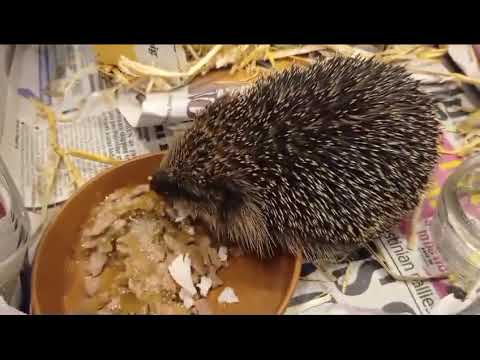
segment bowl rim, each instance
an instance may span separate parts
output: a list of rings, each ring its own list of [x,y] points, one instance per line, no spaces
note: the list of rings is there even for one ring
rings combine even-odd
[[[30,289],[30,299],[29,312],[31,315],[42,314],[39,311],[38,292],[36,289],[38,266],[38,257],[43,248],[47,238],[63,209],[80,196],[85,188],[89,186],[100,178],[113,171],[118,167],[126,165],[140,160],[158,156],[164,154],[157,152],[155,153],[151,153],[139,155],[119,163],[102,171],[82,184],[62,205],[60,209],[47,225],[40,238],[34,254],[32,267]],[[290,255],[295,259],[294,263],[292,275],[290,282],[284,297],[280,305],[277,309],[275,315],[280,315],[284,314],[300,279],[301,268],[302,264],[302,255],[296,255],[296,256]]]

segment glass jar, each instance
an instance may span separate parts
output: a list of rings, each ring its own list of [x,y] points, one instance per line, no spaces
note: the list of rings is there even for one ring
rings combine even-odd
[[[20,300],[18,295],[20,287],[20,275],[25,261],[30,231],[30,224],[28,216],[24,208],[22,199],[8,171],[6,166],[0,156],[0,294],[9,305],[18,307]]]
[[[449,271],[452,275],[454,282],[468,293],[479,285],[480,277],[480,155],[475,155],[462,163],[446,180],[439,198],[437,210],[432,222],[432,234],[437,244],[439,250],[447,265]]]

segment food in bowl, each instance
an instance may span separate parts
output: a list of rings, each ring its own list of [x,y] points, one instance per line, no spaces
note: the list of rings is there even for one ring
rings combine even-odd
[[[73,259],[82,271],[83,290],[86,296],[74,311],[80,313],[113,314],[211,314],[206,298],[210,290],[224,284],[216,273],[222,268],[228,266],[228,257],[241,255],[240,250],[216,247],[203,227],[172,207],[158,194],[150,190],[147,184],[123,187],[113,192],[92,210],[88,219],[82,229],[80,241],[73,253]],[[227,287],[219,296],[218,302],[228,304],[240,301],[235,294],[234,289]]]

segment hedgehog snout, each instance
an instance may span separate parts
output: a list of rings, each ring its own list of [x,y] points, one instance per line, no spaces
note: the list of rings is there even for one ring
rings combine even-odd
[[[167,197],[174,197],[179,195],[179,189],[175,179],[168,171],[164,170],[159,170],[154,173],[150,181],[150,188],[155,192],[163,195]]]
[[[150,188],[155,192],[165,197],[169,201],[182,200],[187,201],[200,202],[205,199],[205,192],[199,189],[193,177],[186,173],[176,174],[178,173],[172,173],[171,170],[161,168],[154,173],[150,182]]]

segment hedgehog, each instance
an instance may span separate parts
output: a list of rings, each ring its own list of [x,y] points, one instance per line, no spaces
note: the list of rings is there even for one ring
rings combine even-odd
[[[293,67],[260,79],[248,88],[223,95],[196,116],[190,128],[176,140],[151,178],[151,189],[205,224],[218,242],[228,246],[234,245],[261,258],[267,258],[281,252],[301,256],[307,261],[339,262],[390,231],[417,206],[426,189],[438,159],[439,124],[434,115],[435,103],[403,67],[379,62],[373,59],[335,57],[315,62],[307,67]]]

